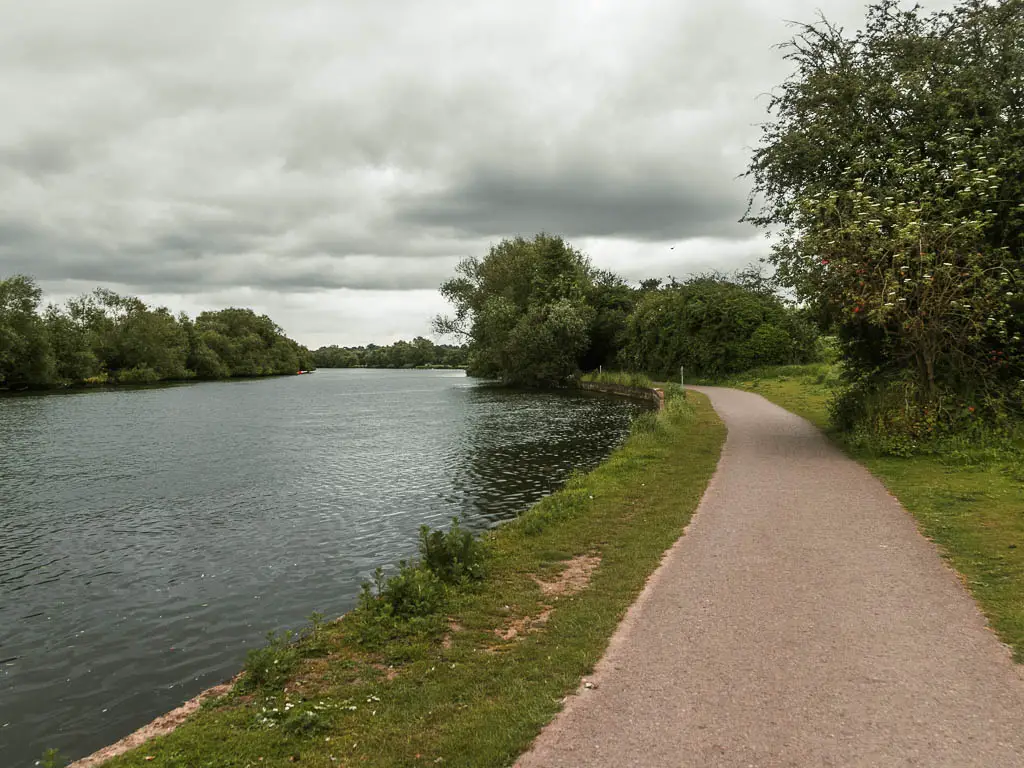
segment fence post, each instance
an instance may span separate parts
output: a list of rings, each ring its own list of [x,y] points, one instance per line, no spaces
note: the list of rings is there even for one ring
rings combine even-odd
[[[680,384],[683,391],[683,397],[685,398],[686,394],[685,390],[684,371],[684,366],[680,365]]]

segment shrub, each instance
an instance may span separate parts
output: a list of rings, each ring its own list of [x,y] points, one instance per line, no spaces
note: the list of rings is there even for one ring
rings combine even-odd
[[[439,529],[431,531],[426,525],[420,527],[419,550],[423,566],[445,584],[455,584],[482,579],[485,575],[485,555],[483,543],[470,532],[460,527],[458,519],[453,517],[452,525],[448,532]]]
[[[151,367],[144,365],[140,365],[135,367],[121,370],[116,374],[116,378],[119,383],[126,384],[144,384],[155,383],[161,379],[160,375]]]
[[[267,645],[261,648],[249,650],[244,667],[244,675],[239,684],[241,691],[266,690],[275,690],[283,687],[300,659],[299,649],[294,641],[296,635],[290,630],[280,634],[271,631],[267,636]]]
[[[354,622],[359,639],[363,644],[374,645],[394,638],[436,634],[443,630],[444,623],[441,613],[446,597],[445,584],[433,573],[423,566],[400,561],[398,572],[386,578],[381,567],[375,571],[373,581],[363,583]]]

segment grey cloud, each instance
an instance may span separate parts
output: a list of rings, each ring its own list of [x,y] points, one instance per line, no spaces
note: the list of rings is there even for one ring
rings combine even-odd
[[[571,173],[515,172],[482,168],[444,192],[421,195],[405,203],[398,214],[417,224],[447,227],[482,236],[494,233],[531,233],[542,230],[572,237],[612,237],[659,241],[695,237],[714,236],[728,238],[749,235],[749,228],[736,224],[744,209],[743,193],[730,195],[697,176],[681,178],[649,177],[640,172],[624,176],[596,170]]]

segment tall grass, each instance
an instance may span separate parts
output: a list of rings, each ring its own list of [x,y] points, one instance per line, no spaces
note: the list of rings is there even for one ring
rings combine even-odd
[[[641,388],[652,388],[654,385],[651,379],[646,375],[638,373],[619,371],[600,371],[583,374],[580,378],[581,381]]]

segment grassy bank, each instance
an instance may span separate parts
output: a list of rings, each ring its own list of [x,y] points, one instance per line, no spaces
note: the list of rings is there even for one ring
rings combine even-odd
[[[412,618],[400,618],[386,609],[376,590],[368,591],[360,608],[332,624],[315,623],[298,644],[275,642],[249,660],[247,675],[232,693],[207,705],[175,732],[107,763],[112,768],[226,766],[463,766],[476,768],[511,765],[601,656],[613,631],[668,547],[676,540],[693,512],[716,465],[725,431],[705,398],[674,398],[656,418],[641,419],[626,444],[593,473],[573,478],[565,488],[483,539],[484,557],[470,575],[486,575],[446,589],[442,604],[429,607],[437,592],[422,573],[383,586],[381,593],[419,607]]]
[[[1013,648],[1017,661],[1024,662],[1024,460],[1016,450],[951,443],[936,453],[903,458],[881,456],[846,444],[838,434],[832,436],[852,455],[877,475],[916,519],[923,533],[936,542],[963,579],[1000,637]],[[825,364],[762,369],[721,383],[757,393],[829,431],[827,403],[836,379],[834,370]]]
[[[651,388],[655,386],[651,379],[644,374],[619,371],[594,371],[581,375],[580,381],[603,384],[609,384],[621,386],[643,388]]]

